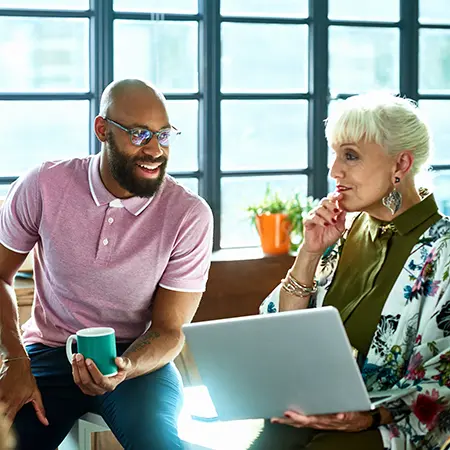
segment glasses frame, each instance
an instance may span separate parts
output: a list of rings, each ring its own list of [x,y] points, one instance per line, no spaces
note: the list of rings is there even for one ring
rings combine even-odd
[[[159,142],[159,137],[163,132],[167,132],[168,130],[176,132],[173,139],[181,134],[181,131],[176,128],[175,126],[171,125],[168,127],[155,132],[152,131],[144,127],[139,127],[129,128],[113,120],[106,116],[102,118],[107,122],[112,124],[124,131],[129,135],[131,144],[137,147],[141,147],[148,144],[155,135],[159,146],[167,148],[171,145],[164,145]],[[135,144],[133,141],[133,133],[137,130],[147,130],[150,134],[148,138],[145,143],[139,144]]]

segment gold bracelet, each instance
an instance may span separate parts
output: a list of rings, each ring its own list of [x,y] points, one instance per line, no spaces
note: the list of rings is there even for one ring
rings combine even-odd
[[[317,284],[315,280],[312,286],[306,286],[301,283],[291,274],[291,270],[289,270],[287,274],[286,278],[281,280],[282,288],[287,292],[298,297],[304,298],[316,293],[317,291]]]
[[[27,356],[21,356],[23,357],[19,357],[7,358],[2,360],[3,363],[7,363],[19,360],[25,359],[29,360],[30,358]]]

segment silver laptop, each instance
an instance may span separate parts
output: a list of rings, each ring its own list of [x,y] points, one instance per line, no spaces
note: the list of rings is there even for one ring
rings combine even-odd
[[[184,325],[183,329],[188,346],[193,355],[203,383],[207,388],[219,420],[231,420],[280,417],[289,409],[308,415],[369,410],[384,402],[408,394],[407,390],[394,390],[382,392],[371,398],[365,386],[337,309],[329,306],[320,308],[202,322]]]

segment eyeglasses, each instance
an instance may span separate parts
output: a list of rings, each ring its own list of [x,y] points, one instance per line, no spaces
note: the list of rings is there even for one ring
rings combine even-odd
[[[107,122],[112,124],[129,134],[131,143],[136,146],[142,146],[147,145],[154,136],[156,136],[159,145],[163,147],[169,147],[174,141],[181,133],[178,129],[173,126],[154,132],[145,128],[140,127],[132,128],[128,128],[113,120],[107,117],[103,117]]]

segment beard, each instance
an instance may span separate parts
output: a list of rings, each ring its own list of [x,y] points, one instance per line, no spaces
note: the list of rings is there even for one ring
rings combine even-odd
[[[106,141],[106,148],[108,155],[108,164],[112,175],[122,188],[126,190],[135,196],[150,198],[158,191],[164,179],[167,165],[167,158],[163,156],[156,158],[151,157],[150,155],[132,158],[127,156],[122,152],[119,149],[113,135],[109,131]],[[140,178],[135,175],[136,168],[136,164],[159,163],[161,163],[159,167],[159,174],[157,178],[151,179]]]

